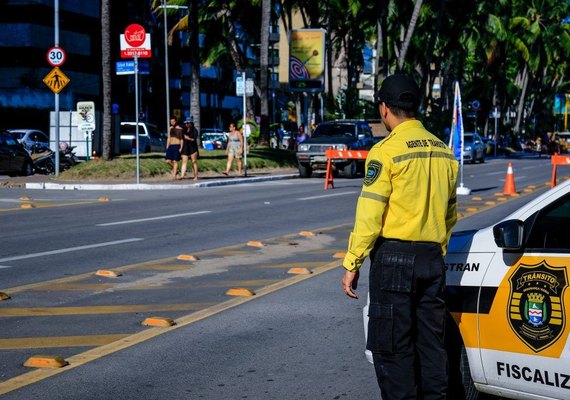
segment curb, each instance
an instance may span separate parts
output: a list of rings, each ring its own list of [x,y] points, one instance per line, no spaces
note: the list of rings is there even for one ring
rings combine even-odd
[[[291,174],[257,177],[247,177],[219,180],[208,182],[203,182],[192,184],[93,184],[71,183],[53,183],[49,182],[39,183],[26,183],[24,188],[29,189],[60,190],[163,190],[186,189],[221,186],[234,185],[238,184],[290,179],[298,178],[299,174]]]

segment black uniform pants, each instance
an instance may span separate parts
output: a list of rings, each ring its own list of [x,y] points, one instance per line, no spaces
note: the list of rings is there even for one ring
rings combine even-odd
[[[440,245],[435,243],[398,241],[379,238],[371,254],[369,323],[368,330],[367,348],[372,351],[375,369],[383,400],[419,399],[424,400],[446,399],[447,387],[447,355],[443,344],[446,312],[444,299],[445,279],[444,264]]]

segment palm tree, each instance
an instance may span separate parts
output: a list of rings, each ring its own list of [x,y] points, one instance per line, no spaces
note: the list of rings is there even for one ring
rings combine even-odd
[[[101,0],[101,19],[102,51],[102,70],[103,120],[103,153],[102,155],[104,160],[110,160],[112,157],[112,132],[111,128],[112,124],[111,120],[112,116],[111,65],[111,35],[110,31],[111,27],[110,15],[110,0]]]
[[[260,145],[269,145],[269,117],[268,94],[268,72],[269,64],[268,60],[269,46],[269,30],[271,15],[271,0],[262,0],[261,5],[261,28],[260,37],[261,41],[260,54],[260,79],[259,83],[260,91],[261,120],[260,129]]]
[[[408,50],[412,36],[414,32],[419,15],[421,7],[422,7],[423,0],[416,0],[412,15],[410,19],[408,27],[406,31],[406,35],[404,41],[402,45],[398,59],[398,71],[401,71],[404,65],[405,60]]]

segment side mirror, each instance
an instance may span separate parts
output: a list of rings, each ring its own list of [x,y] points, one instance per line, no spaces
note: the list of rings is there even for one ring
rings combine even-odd
[[[523,226],[523,222],[519,220],[507,220],[498,224],[493,227],[494,240],[498,247],[508,250],[517,250],[522,248],[522,244],[524,231]]]

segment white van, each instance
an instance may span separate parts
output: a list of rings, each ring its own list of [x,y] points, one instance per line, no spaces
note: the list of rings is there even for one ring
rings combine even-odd
[[[477,231],[458,232],[452,236],[446,258],[448,307],[453,321],[450,337],[446,338],[449,344],[451,382],[463,381],[467,399],[476,399],[481,392],[506,398],[535,400],[570,399],[570,346],[569,337],[570,293],[568,289],[570,270],[570,181],[565,181],[527,204],[496,225]],[[366,330],[368,315],[365,306],[364,317]],[[371,353],[366,355],[371,362]]]
[[[166,148],[166,136],[159,131],[155,125],[139,122],[139,153],[160,152],[165,152]],[[136,122],[121,122],[120,135],[120,153],[136,153]]]

